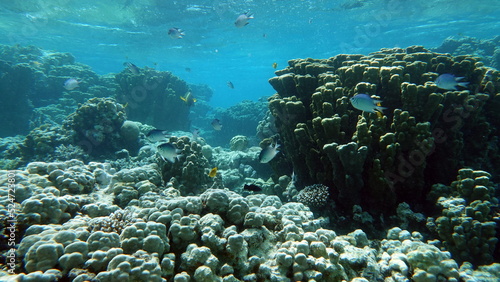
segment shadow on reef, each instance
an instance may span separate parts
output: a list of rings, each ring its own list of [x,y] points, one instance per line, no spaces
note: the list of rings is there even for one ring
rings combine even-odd
[[[341,209],[348,210],[355,204],[374,214],[393,213],[398,203],[405,202],[422,210],[428,192],[434,183],[451,183],[459,168],[468,167],[490,171],[494,177],[499,175],[500,161],[498,150],[500,117],[498,109],[500,102],[500,74],[497,70],[486,67],[477,57],[465,55],[455,56],[431,52],[420,46],[405,48],[386,49],[367,55],[340,55],[327,59],[291,59],[287,68],[275,72],[277,76],[268,80],[278,93],[269,98],[269,108],[274,118],[284,153],[278,160],[291,164],[301,186],[321,183],[333,188],[332,197]],[[384,116],[373,113],[361,112],[350,105],[349,98],[359,93],[379,96],[387,109]],[[470,82],[467,89],[452,91],[439,89],[433,82],[443,72],[465,77],[464,81]]]

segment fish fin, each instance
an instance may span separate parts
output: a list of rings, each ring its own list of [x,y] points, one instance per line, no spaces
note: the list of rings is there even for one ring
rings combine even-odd
[[[180,96],[180,99],[184,101],[185,102],[187,102],[187,99],[184,97]]]
[[[455,81],[457,81],[457,82],[465,78],[466,77],[455,77]]]
[[[470,82],[459,82],[458,85],[462,87],[467,87],[469,83]]]
[[[378,112],[382,113],[383,110],[388,109],[386,107],[378,106],[376,106],[375,109],[376,112]]]

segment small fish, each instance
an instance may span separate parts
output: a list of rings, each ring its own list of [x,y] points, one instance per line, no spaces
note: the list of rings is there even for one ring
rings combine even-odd
[[[189,107],[193,106],[196,101],[198,101],[194,97],[190,91],[188,91],[184,97],[180,96],[180,99],[184,101]]]
[[[272,65],[273,68],[276,69],[278,65],[275,61]]]
[[[126,62],[122,64],[127,67],[132,74],[136,75],[140,73],[140,69],[134,64],[130,62]]]
[[[248,20],[254,18],[253,15],[248,12],[246,12],[238,16],[235,22],[235,26],[239,28],[246,26],[248,24]]]
[[[350,98],[350,101],[353,107],[359,110],[372,113],[378,112],[382,112],[382,110],[386,109],[385,107],[381,107],[380,104],[382,101],[371,98],[369,95],[365,94],[358,94]]]
[[[187,67],[185,69],[186,72],[191,72],[191,68]]]
[[[227,81],[227,86],[232,89],[234,89],[234,85],[231,81]]]
[[[146,137],[152,142],[156,142],[163,141],[167,138],[171,136],[167,134],[166,135],[166,131],[158,129],[153,129],[146,134]]]
[[[69,78],[64,82],[64,86],[63,87],[67,90],[72,90],[78,87],[79,87],[79,83],[83,82],[73,78]]]
[[[214,130],[220,131],[222,128],[222,124],[221,124],[219,119],[214,119],[211,123],[212,126]]]
[[[34,67],[39,68],[40,68],[44,65],[38,61],[30,61],[30,62],[29,64]]]
[[[200,130],[196,128],[194,130],[193,128],[192,135],[192,139],[195,141],[199,138]]]
[[[208,176],[212,178],[216,176],[218,168],[216,167],[214,167],[208,174]]]
[[[182,39],[185,34],[184,34],[183,30],[179,28],[173,27],[168,30],[168,35],[173,39]]]
[[[457,77],[452,74],[444,73],[446,74],[442,74],[436,79],[435,84],[436,84],[438,88],[446,90],[458,90],[456,86],[466,87],[470,83],[468,82],[458,82],[463,79],[465,78],[463,77]]]
[[[243,189],[249,191],[259,192],[262,191],[262,188],[254,184],[249,184],[251,185],[245,184]]]
[[[263,149],[262,150],[259,155],[259,159],[260,163],[267,163],[273,159],[279,152],[278,149],[280,145],[276,143],[277,144],[271,144],[267,147]]]
[[[178,160],[182,155],[178,154],[182,151],[178,149],[172,144],[170,143],[163,143],[158,146],[157,149],[159,153],[163,160],[167,160],[172,163],[175,163],[176,158]]]

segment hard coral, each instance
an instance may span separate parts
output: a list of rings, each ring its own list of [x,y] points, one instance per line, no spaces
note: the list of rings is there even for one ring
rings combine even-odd
[[[94,98],[89,100],[78,108],[75,113],[69,116],[65,122],[63,128],[75,130],[75,142],[81,147],[90,155],[96,156],[113,153],[122,148],[122,138],[120,134],[120,129],[126,119],[125,110],[121,104],[116,103],[113,99],[107,98]]]
[[[437,181],[446,182],[452,180],[459,165],[484,168],[499,176],[500,158],[498,154],[500,132],[496,130],[500,119],[496,108],[499,104],[500,80],[498,71],[488,68],[475,56],[467,55],[455,56],[431,52],[420,46],[386,49],[367,55],[352,55],[342,54],[325,60],[305,59],[289,60],[289,66],[268,81],[278,93],[269,98],[269,107],[281,140],[284,154],[279,167],[273,167],[276,174],[282,175],[279,169],[292,166],[301,185],[322,183],[328,186],[335,185],[339,193],[331,196],[339,201],[339,207],[348,210],[356,204],[373,213],[393,212],[399,202],[405,201],[411,205],[421,202],[426,189]],[[350,103],[348,99],[359,93],[378,96],[383,101],[382,106],[387,107],[383,115],[358,111]],[[468,88],[455,91],[446,91],[438,88],[434,81],[442,73],[451,73],[457,76],[463,76],[470,83]]]
[[[313,184],[315,185],[308,186],[301,190],[296,197],[296,200],[308,206],[318,208],[322,207],[326,205],[329,199],[329,189],[327,186],[320,184]]]

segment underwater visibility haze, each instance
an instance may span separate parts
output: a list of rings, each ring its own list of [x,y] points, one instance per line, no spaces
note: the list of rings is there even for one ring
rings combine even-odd
[[[0,281],[359,281],[500,281],[500,71],[500,0],[290,0],[202,0],[194,1],[140,0],[77,1],[69,0],[0,1]]]

